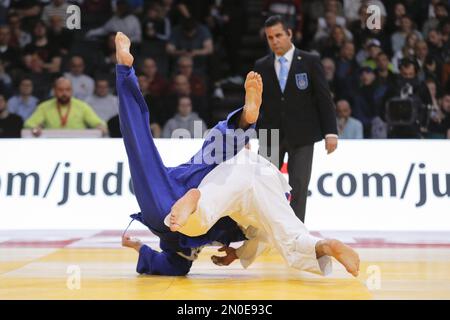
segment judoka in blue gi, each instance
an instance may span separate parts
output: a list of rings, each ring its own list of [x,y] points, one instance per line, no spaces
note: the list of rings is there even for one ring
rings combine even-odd
[[[199,252],[203,246],[219,243],[227,247],[232,242],[242,241],[246,239],[240,227],[229,217],[222,218],[205,234],[193,238],[177,232],[172,232],[164,222],[174,203],[191,189],[197,187],[205,176],[220,162],[232,157],[245,146],[257,119],[261,102],[262,81],[260,76],[253,72],[248,73],[247,80],[261,87],[259,91],[247,87],[245,106],[228,115],[227,119],[218,123],[206,138],[202,148],[189,162],[176,167],[165,167],[154,142],[149,125],[149,110],[140,91],[133,66],[133,57],[130,53],[130,40],[120,31],[116,36],[116,53],[117,57],[116,76],[116,83],[119,100],[119,111],[120,125],[127,154],[134,190],[141,212],[130,216],[146,225],[160,240],[161,253],[125,235],[122,239],[122,245],[136,249],[139,253],[137,273],[178,276],[187,274]],[[231,135],[231,139],[224,138]]]

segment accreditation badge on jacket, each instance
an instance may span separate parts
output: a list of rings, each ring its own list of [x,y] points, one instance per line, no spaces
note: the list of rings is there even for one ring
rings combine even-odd
[[[300,73],[295,75],[296,83],[297,87],[301,90],[303,90],[307,89],[308,85],[308,78],[307,73]]]

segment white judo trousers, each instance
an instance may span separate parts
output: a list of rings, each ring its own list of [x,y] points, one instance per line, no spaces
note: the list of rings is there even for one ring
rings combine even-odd
[[[309,234],[308,230],[296,216],[289,203],[285,194],[292,190],[282,173],[271,163],[264,158],[247,149],[244,149],[234,157],[220,164],[204,178],[198,188],[201,194],[197,209],[190,217],[186,226],[179,231],[188,234],[190,229],[196,224],[197,233],[204,233],[222,217],[229,216],[235,220],[243,229],[248,240],[237,252],[243,266],[247,267],[253,262],[255,258],[269,247],[274,246],[290,266],[297,269],[325,275],[331,272],[331,258],[327,256],[316,259],[315,245],[320,239]]]

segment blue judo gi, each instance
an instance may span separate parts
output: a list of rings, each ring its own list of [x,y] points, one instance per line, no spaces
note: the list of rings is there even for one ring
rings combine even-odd
[[[217,242],[227,246],[232,242],[242,241],[246,238],[235,221],[228,217],[221,218],[205,235],[195,237],[189,237],[177,232],[172,232],[164,223],[164,219],[170,211],[174,203],[186,193],[189,189],[197,187],[205,176],[221,161],[231,158],[245,146],[255,125],[251,126],[245,130],[235,130],[242,111],[242,107],[228,115],[227,119],[218,123],[206,137],[201,149],[187,163],[174,167],[166,167],[163,163],[154,142],[149,125],[149,110],[140,91],[134,69],[123,65],[116,65],[116,83],[119,100],[119,110],[120,126],[128,158],[133,187],[141,212],[130,216],[145,225],[156,235],[160,238],[161,253],[144,244],[140,249],[137,267],[137,273],[165,275],[184,275],[188,273],[193,262],[203,246]],[[214,162],[201,160],[212,158],[219,160]],[[222,148],[217,148],[219,143]]]

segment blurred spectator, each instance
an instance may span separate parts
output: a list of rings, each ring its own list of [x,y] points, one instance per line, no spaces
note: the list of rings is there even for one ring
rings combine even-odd
[[[4,96],[0,94],[0,138],[21,138],[21,132],[23,125],[23,121],[21,117],[15,114],[8,112],[8,108]]]
[[[401,17],[400,28],[399,30],[394,33],[391,37],[391,45],[393,52],[396,52],[402,49],[405,44],[407,35],[411,33],[412,32],[416,34],[419,39],[423,38],[422,37],[419,31],[417,31],[414,22],[410,16],[404,15],[406,16]]]
[[[6,72],[10,72],[16,69],[20,66],[20,55],[18,50],[10,45],[11,33],[9,26],[5,25],[0,27],[0,59],[4,68]]]
[[[402,17],[406,15],[407,11],[404,3],[403,3],[399,1],[394,4],[392,15],[388,16],[388,20],[386,26],[387,29],[389,33],[393,33],[400,29],[401,27],[401,23]]]
[[[393,86],[395,82],[395,75],[393,72],[393,66],[390,62],[389,58],[387,54],[383,52],[379,52],[377,56],[375,61],[376,63],[376,75],[377,83],[380,85],[386,86],[386,88]]]
[[[37,109],[25,123],[25,128],[32,128],[34,136],[40,136],[43,129],[77,129],[96,128],[101,130],[105,134],[107,133],[106,126],[104,122],[98,117],[89,105],[82,101],[72,97],[72,88],[70,80],[64,78],[60,78],[55,81],[54,88],[55,98],[45,101],[38,105]]]
[[[150,127],[152,131],[154,137],[159,137],[161,129],[164,124],[172,115],[168,111],[164,103],[164,96],[161,95],[153,96],[150,91],[150,82],[148,77],[145,73],[138,76],[138,83],[142,94],[149,110],[150,114]]]
[[[186,76],[189,80],[190,85],[191,89],[191,93],[193,96],[204,97],[206,96],[207,90],[204,78],[198,75],[193,72],[193,61],[191,57],[187,56],[183,56],[178,59],[177,64],[178,73]]]
[[[31,70],[31,61],[32,57],[39,59],[43,69],[51,73],[56,73],[60,72],[61,62],[61,56],[59,55],[59,51],[58,44],[50,42],[47,36],[47,28],[44,22],[38,21],[35,25],[33,31],[33,41],[24,48],[24,61],[26,66]]]
[[[2,61],[0,61],[0,94],[2,94],[7,97],[9,97],[11,95],[12,89],[12,80],[8,73],[7,74],[4,67]]]
[[[12,97],[8,101],[8,107],[9,111],[20,116],[25,122],[31,115],[34,112],[39,101],[36,97],[32,95],[33,93],[33,84],[30,78],[24,77],[26,78],[21,79],[19,86],[19,90],[18,94]]]
[[[126,0],[119,0],[116,5],[117,7],[114,16],[110,19],[101,27],[88,31],[86,35],[87,38],[94,38],[100,36],[105,36],[112,32],[116,32],[120,31],[127,35],[133,43],[140,44],[142,39],[142,32],[140,22],[138,18],[134,14],[130,13],[128,4]]]
[[[171,22],[164,13],[162,6],[159,2],[151,2],[148,7],[142,23],[142,33],[144,41],[159,42],[165,43],[169,40],[171,33]]]
[[[325,76],[332,94],[332,97],[335,98],[336,96],[336,81],[335,77],[336,67],[334,61],[330,58],[323,58],[321,62],[324,70]]]
[[[178,109],[177,113],[173,118],[169,119],[164,127],[162,135],[163,138],[203,138],[203,135],[207,128],[205,123],[198,115],[198,114],[192,111],[192,103],[190,97],[179,97],[178,102]],[[179,132],[178,129],[182,129]]]
[[[439,104],[437,108],[435,106],[431,111],[430,119],[427,130],[428,128],[427,138],[436,138],[434,139],[445,138],[450,139],[450,93],[445,93],[441,99],[439,99]]]
[[[335,75],[336,79],[336,95],[338,99],[345,99],[351,101],[351,99],[354,95],[357,88],[354,83],[358,83],[358,66],[354,58],[355,52],[354,44],[350,41],[346,41],[343,45],[340,51],[338,59],[336,61],[336,71]]]
[[[94,80],[88,75],[84,74],[85,66],[83,58],[79,56],[73,56],[70,61],[70,72],[65,73],[64,77],[69,80],[72,84],[73,95],[74,97],[85,101],[87,97],[93,94],[95,85]]]
[[[313,39],[317,42],[329,37],[330,34],[332,34],[333,29],[337,26],[341,27],[345,35],[348,40],[352,40],[353,37],[349,30],[346,29],[346,25],[345,18],[336,15],[336,13],[328,10],[325,14],[325,17],[320,17],[318,20],[318,29]]]
[[[48,38],[50,43],[58,43],[58,54],[62,56],[67,55],[71,47],[73,41],[74,35],[73,31],[69,30],[64,27],[65,24],[63,19],[58,15],[52,15],[49,20],[49,25]]]
[[[192,94],[192,90],[190,85],[189,80],[186,76],[182,74],[177,74],[173,79],[172,86],[172,90],[166,99],[166,109],[169,115],[171,116],[175,114],[178,107],[178,103],[179,97],[184,96],[190,97],[191,101],[193,105],[193,110],[199,114],[201,118],[208,122],[209,118],[209,113],[207,101],[205,97],[196,96]]]
[[[111,0],[84,0],[80,7],[82,15],[83,27],[87,28],[88,30],[102,25],[111,17],[111,11],[112,13],[111,4]]]
[[[341,49],[345,42],[349,42],[350,40],[346,35],[343,28],[340,26],[334,26],[332,29],[329,37],[321,40],[322,44],[319,44],[320,50],[324,57],[329,57],[335,60],[339,56]]]
[[[376,69],[376,59],[378,55],[382,52],[381,44],[379,40],[375,39],[372,39],[368,41],[367,48],[367,54],[366,59],[361,62],[361,66],[364,67],[369,67],[373,69]]]
[[[337,124],[338,130],[338,134],[340,139],[363,139],[363,127],[361,122],[355,118],[351,117],[351,108],[349,102],[345,100],[339,100],[336,104]]]
[[[362,122],[364,129],[364,137],[369,138],[371,137],[372,123],[376,117],[381,116],[385,90],[380,89],[375,82],[376,78],[374,70],[368,67],[363,67],[360,72],[360,87],[357,94],[354,98],[353,109],[353,116]]]
[[[34,95],[40,100],[48,98],[50,93],[51,88],[51,84],[54,78],[52,74],[48,72],[44,68],[44,64],[40,58],[36,55],[31,55],[28,61],[28,64],[30,72],[28,76],[30,77],[34,85]]]
[[[447,6],[444,2],[438,1],[440,2],[434,3],[432,4],[434,11],[434,17],[430,17],[424,24],[422,31],[423,35],[427,35],[430,30],[438,28],[439,24],[446,20],[448,17],[448,11]]]
[[[9,13],[17,13],[21,20],[25,30],[30,30],[33,26],[39,19],[42,10],[40,1],[36,0],[10,0]]]
[[[9,44],[11,47],[20,48],[24,48],[27,44],[31,43],[32,39],[30,34],[22,29],[21,20],[17,13],[12,13],[8,15],[8,24],[10,28],[10,31],[11,35]]]
[[[226,58],[229,65],[229,75],[232,77],[241,77],[238,75],[242,72],[241,67],[241,61],[240,50],[242,42],[242,37],[247,28],[247,25],[245,1],[237,0],[223,0],[211,5],[210,14],[207,20],[208,22],[208,26],[220,43],[220,40],[226,52]],[[295,34],[300,35],[296,31]],[[262,31],[261,35],[263,35],[263,29]]]
[[[87,97],[85,101],[88,105],[90,105],[95,112],[100,118],[106,122],[114,116],[118,114],[118,97],[110,93],[109,83],[107,79],[97,79],[95,83],[95,89],[94,94]]]
[[[42,11],[42,14],[41,19],[48,25],[50,25],[50,19],[53,17],[59,17],[59,19],[63,22],[63,26],[65,26],[66,17],[67,13],[67,9],[69,5],[65,0],[51,0],[51,2],[44,7]]]
[[[167,94],[168,85],[167,80],[159,73],[157,64],[153,58],[147,58],[143,60],[141,72],[147,77],[148,85],[147,90],[149,95],[153,98],[158,98],[163,96]]]
[[[182,24],[175,27],[166,48],[168,54],[176,58],[180,56],[189,56],[194,59],[194,71],[205,74],[207,70],[207,57],[213,53],[213,44],[211,35],[208,29],[204,26],[192,19],[185,19]]]
[[[394,71],[398,74],[399,70],[400,61],[405,58],[413,58],[415,55],[415,50],[416,44],[420,39],[417,33],[412,32],[407,35],[405,43],[401,50],[396,51],[393,56],[392,61],[394,67]]]

